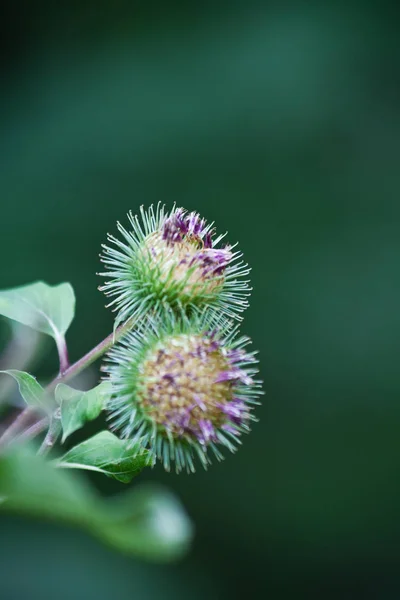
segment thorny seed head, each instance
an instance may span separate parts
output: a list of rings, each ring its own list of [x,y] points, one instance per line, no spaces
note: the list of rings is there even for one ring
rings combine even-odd
[[[219,447],[224,446],[234,452],[242,433],[249,431],[250,421],[254,420],[252,409],[260,393],[259,383],[253,379],[256,372],[254,353],[246,352],[245,347],[250,341],[246,338],[235,339],[236,330],[228,331],[229,327],[220,320],[216,326],[203,318],[177,320],[172,317],[135,332],[130,332],[109,354],[108,361],[103,370],[109,374],[114,392],[109,407],[112,423],[122,436],[136,444],[139,440],[163,462],[165,468],[169,471],[171,461],[175,461],[176,471],[194,471],[193,455],[197,455],[205,468],[210,461],[209,450],[220,460],[222,456]]]
[[[147,211],[141,208],[141,221],[129,212],[128,217],[131,227],[129,231],[118,223],[118,229],[124,241],[108,235],[110,246],[104,245],[101,260],[109,270],[99,274],[109,279],[99,288],[113,300],[108,304],[118,311],[117,324],[135,315],[140,317],[149,312],[159,315],[171,309],[190,314],[208,307],[231,318],[239,318],[238,314],[247,307],[250,288],[244,278],[249,272],[248,266],[241,261],[241,254],[228,245],[220,245],[224,235],[216,236],[212,224],[208,224],[196,212],[189,213],[181,208],[173,208],[170,213],[166,213],[163,206],[158,205],[155,212],[152,207]]]

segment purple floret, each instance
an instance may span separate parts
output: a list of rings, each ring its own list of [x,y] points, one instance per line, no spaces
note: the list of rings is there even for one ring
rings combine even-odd
[[[163,239],[169,242],[179,242],[183,241],[184,237],[188,235],[193,235],[201,237],[204,232],[206,224],[204,220],[197,213],[193,212],[188,214],[182,209],[177,209],[165,222],[163,228]],[[211,235],[207,239],[207,244],[211,244]]]
[[[206,231],[206,224],[205,220],[201,218],[199,214],[194,212],[188,213],[183,209],[177,209],[165,222],[163,228],[163,239],[171,242],[180,241],[187,235],[193,235],[207,238],[207,244],[205,241],[205,247],[211,247],[211,233]]]
[[[188,214],[182,209],[178,209],[164,222],[162,234],[163,239],[169,243],[183,242],[185,237],[193,235],[201,240],[204,246],[194,254],[189,263],[189,267],[197,265],[201,268],[205,277],[216,276],[222,275],[229,264],[232,260],[233,256],[229,246],[222,248],[213,248],[212,235],[212,231],[209,231],[206,225],[206,221],[194,212]],[[186,259],[182,259],[182,264],[186,264]]]
[[[248,408],[243,401],[238,399],[235,399],[230,402],[222,405],[220,407],[224,414],[229,418],[232,423],[239,425],[243,423],[248,417]]]
[[[214,383],[219,383],[227,381],[239,381],[247,385],[252,385],[253,381],[247,374],[244,370],[238,368],[234,368],[234,369],[223,371],[219,374]]]
[[[214,440],[216,436],[214,427],[211,421],[206,419],[200,419],[198,423],[200,431],[197,434],[198,438],[201,443],[206,444],[210,441]]]

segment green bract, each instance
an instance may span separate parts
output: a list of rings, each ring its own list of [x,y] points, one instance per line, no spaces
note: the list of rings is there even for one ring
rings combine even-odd
[[[102,261],[108,270],[100,274],[108,279],[100,289],[112,299],[109,305],[118,311],[117,323],[123,322],[132,316],[141,317],[149,312],[160,315],[167,309],[191,314],[202,310],[206,307],[231,318],[239,319],[239,313],[248,306],[247,298],[250,288],[244,278],[249,272],[249,268],[241,259],[241,254],[228,245],[220,246],[224,235],[216,237],[212,224],[207,224],[196,212],[188,213],[183,209],[174,207],[169,213],[159,204],[154,212],[152,206],[147,212],[141,207],[141,220],[129,212],[130,229],[126,230],[119,222],[117,226],[123,240],[107,235],[111,246],[103,245]]]

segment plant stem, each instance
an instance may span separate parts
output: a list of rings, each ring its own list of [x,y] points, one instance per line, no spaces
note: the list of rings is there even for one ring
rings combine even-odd
[[[56,339],[55,339],[57,347],[59,357],[60,369],[59,375],[62,376],[70,366],[69,361],[68,354],[68,350],[66,342],[64,335],[57,335]]]
[[[46,391],[53,391],[59,383],[64,383],[70,380],[80,373],[108,351],[124,334],[130,330],[133,324],[133,320],[131,319],[119,327],[80,359],[70,366],[61,374],[61,373],[46,387]]]
[[[37,421],[32,425],[26,429],[19,435],[14,439],[19,442],[22,441],[27,441],[37,436],[48,427],[48,420],[46,417]]]
[[[0,439],[0,449],[6,446],[23,430],[30,427],[31,422],[37,411],[31,407],[27,407],[21,411],[17,417],[5,431]]]
[[[61,421],[61,413],[60,408],[57,408],[52,417],[50,423],[47,433],[39,450],[38,454],[45,456],[55,444],[62,430]]]
[[[64,383],[70,380],[80,373],[108,351],[120,338],[132,328],[133,323],[133,319],[129,319],[128,321],[120,326],[113,332],[81,358],[72,365],[68,367],[47,385],[46,392],[53,392],[59,383]],[[0,438],[0,449],[6,446],[18,435],[30,425],[33,418],[37,415],[38,411],[37,407],[28,406],[22,411],[6,430]],[[52,418],[50,421],[50,427],[43,444],[39,452],[43,454],[47,453],[56,442],[60,433],[59,420]],[[60,356],[60,372],[61,370],[61,354]]]

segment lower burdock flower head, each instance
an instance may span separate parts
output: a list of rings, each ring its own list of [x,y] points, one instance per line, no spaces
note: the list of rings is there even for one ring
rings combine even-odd
[[[249,340],[244,337],[237,338],[235,329],[224,321],[201,317],[178,320],[172,316],[157,323],[153,320],[139,330],[130,332],[110,352],[103,368],[112,383],[113,394],[108,407],[112,426],[125,439],[131,440],[133,446],[139,442],[154,453],[162,462],[166,470],[170,470],[173,461],[177,472],[185,469],[189,472],[195,470],[195,457],[206,467],[211,462],[210,453],[219,460],[223,457],[221,451],[223,447],[235,452],[241,434],[249,431],[251,421],[255,420],[252,411],[260,393],[260,383],[253,378],[257,372],[255,354],[246,350]]]
[[[190,314],[208,307],[231,318],[239,318],[238,314],[248,306],[249,282],[243,279],[249,274],[249,268],[241,259],[242,254],[230,246],[222,244],[224,235],[216,236],[213,224],[209,224],[196,213],[174,207],[169,213],[159,204],[154,212],[153,207],[146,211],[141,207],[141,219],[129,212],[130,229],[126,229],[118,222],[117,226],[123,240],[108,235],[109,245],[103,245],[102,261],[108,270],[100,274],[108,279],[99,289],[112,299],[109,305],[118,311],[117,324],[135,316],[143,316],[148,313],[159,315],[171,309]]]

